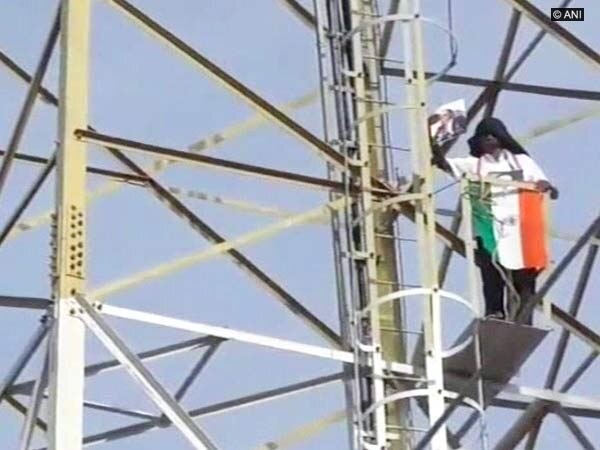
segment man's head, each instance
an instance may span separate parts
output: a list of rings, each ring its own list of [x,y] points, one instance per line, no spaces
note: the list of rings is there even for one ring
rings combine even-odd
[[[445,109],[441,114],[440,119],[442,124],[446,124],[450,122],[453,119],[454,115],[453,111],[449,109]]]
[[[499,141],[497,137],[492,134],[487,134],[479,137],[479,147],[482,154],[494,154],[501,150],[502,146]]]
[[[490,117],[482,120],[476,127],[475,134],[468,140],[471,150],[471,156],[479,157],[485,154],[492,154],[496,153],[503,148],[514,154],[528,154],[521,145],[511,136],[503,122],[498,119]]]

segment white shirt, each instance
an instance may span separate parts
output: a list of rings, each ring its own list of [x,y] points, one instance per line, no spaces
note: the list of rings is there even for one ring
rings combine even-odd
[[[535,162],[532,158],[524,154],[520,154],[514,155],[503,148],[497,160],[492,156],[486,154],[479,158],[471,156],[462,158],[448,158],[446,159],[450,166],[454,177],[459,178],[464,174],[484,176],[497,176],[501,179],[511,179],[515,181],[535,182],[541,180],[548,180],[542,169]]]
[[[519,249],[520,245],[519,192],[516,187],[492,185],[490,191],[491,208],[494,219],[494,232],[497,242],[497,257],[504,267],[514,270],[522,268],[523,263]],[[534,182],[548,179],[543,171],[528,155],[522,154],[515,155],[503,149],[497,159],[490,155],[484,155],[479,158],[470,156],[463,158],[447,158],[453,177],[459,178],[465,174],[483,177],[496,177],[501,180],[529,182]]]

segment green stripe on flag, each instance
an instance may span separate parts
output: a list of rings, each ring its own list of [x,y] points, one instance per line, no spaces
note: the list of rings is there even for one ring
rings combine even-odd
[[[483,185],[477,182],[469,182],[468,191],[468,195],[471,202],[472,216],[472,221],[474,234],[482,240],[483,246],[491,255],[496,252],[497,242],[494,234],[493,217],[491,209],[491,194],[489,185]]]

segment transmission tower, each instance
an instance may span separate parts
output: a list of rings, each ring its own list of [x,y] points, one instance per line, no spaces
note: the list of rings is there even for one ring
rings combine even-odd
[[[441,209],[428,129],[429,91],[437,82],[483,87],[466,114],[469,124],[479,115],[492,116],[502,90],[575,99],[600,100],[598,92],[511,82],[512,78],[543,38],[552,39],[597,69],[600,65],[598,53],[528,0],[506,0],[512,14],[493,79],[487,80],[454,74],[459,46],[451,20],[426,15],[421,0],[280,0],[311,33],[320,89],[288,104],[277,106],[138,5],[126,0],[99,1],[140,29],[252,110],[256,116],[184,148],[103,130],[92,123],[91,106],[95,84],[93,26],[106,17],[91,0],[60,0],[34,72],[29,73],[15,56],[0,50],[0,63],[27,88],[2,157],[0,169],[0,204],[7,212],[0,236],[0,246],[22,246],[4,273],[34,277],[25,262],[44,254],[50,259],[47,295],[1,295],[0,304],[5,311],[28,311],[11,325],[20,333],[35,320],[36,326],[24,346],[15,350],[1,372],[0,403],[19,414],[21,426],[14,439],[19,449],[77,450],[92,445],[121,446],[120,440],[162,429],[176,429],[180,438],[172,448],[246,448],[256,443],[248,437],[272,419],[278,434],[257,449],[334,447],[361,450],[457,449],[474,448],[502,450],[515,448],[527,437],[527,448],[534,448],[545,416],[557,415],[583,449],[595,447],[574,418],[600,418],[600,401],[568,392],[600,354],[600,336],[576,317],[592,273],[600,241],[600,217],[596,217],[579,237],[550,234],[570,245],[548,272],[526,309],[538,309],[535,326],[483,319],[472,231],[466,220],[471,208],[468,179],[458,182],[456,210]],[[162,234],[133,230],[131,237],[161,247],[170,255],[182,245],[170,233],[181,228],[187,245],[201,237],[206,246],[98,287],[90,286],[92,268],[119,266],[118,258],[98,258],[92,201],[121,190],[128,193],[110,213],[112,224],[139,210],[149,196],[177,222],[143,223],[163,229]],[[292,167],[274,168],[270,158],[221,158],[206,153],[267,122],[278,126],[292,143],[313,151],[321,174]],[[286,197],[313,206],[300,213],[233,197],[233,182],[202,177],[203,184],[228,188],[224,197],[182,187],[200,169],[250,178],[249,192],[268,182],[283,190],[264,198]],[[37,101],[57,110],[55,149],[40,156],[26,151],[23,146]],[[202,263],[215,265],[188,284],[180,279],[164,291],[166,298],[139,306],[122,293]],[[543,389],[518,385],[518,374],[527,360],[555,330],[560,334]],[[585,257],[567,310],[552,301],[553,287],[585,250]],[[271,321],[264,307],[250,306],[245,311],[209,301],[217,287],[231,297],[275,299],[279,309]],[[590,354],[560,388],[556,383],[571,336],[590,348]],[[307,263],[298,266],[279,234],[319,226],[319,234],[300,235],[298,248],[321,245]],[[428,66],[427,34],[433,29],[451,44],[447,64],[438,70]],[[324,273],[329,292],[310,302],[293,292],[317,273]],[[203,211],[195,201],[269,218],[248,231],[245,220]],[[527,20],[542,30],[509,66],[519,26]],[[231,414],[304,396],[311,397],[307,404],[260,410],[241,428]],[[122,370],[144,396],[128,397],[127,389],[110,380],[98,390],[88,379],[110,375]],[[20,240],[42,225],[51,250],[30,252]],[[293,113],[318,98],[320,128],[300,121]],[[458,315],[445,313],[448,302],[463,308],[464,329],[448,343],[446,331]],[[490,423],[487,411],[494,406],[518,413],[513,425]],[[453,254],[461,257],[459,275],[452,275],[460,291],[444,288]],[[187,406],[197,384],[213,402],[192,409]],[[44,82],[52,68],[52,54],[57,54],[58,89],[55,94]],[[254,383],[261,388],[240,396],[228,377]],[[337,425],[334,442],[313,445],[311,439]],[[52,210],[32,219],[25,216],[39,200]],[[307,413],[310,422],[289,427],[280,424]],[[311,416],[331,402],[342,408],[320,417]],[[557,130],[597,110],[549,125]],[[185,297],[206,302],[181,310]],[[89,394],[99,392],[114,401],[95,401]],[[203,379],[219,363],[212,385]],[[502,428],[500,439],[490,439],[492,428]],[[116,239],[112,252],[126,258]],[[295,381],[266,387],[272,379]],[[170,330],[177,342],[154,330]],[[417,281],[409,284],[405,271],[413,272]],[[110,417],[108,430],[97,414]],[[260,243],[268,247],[264,254],[253,249]],[[443,221],[444,214],[453,217],[449,228]],[[173,360],[188,355],[187,365]],[[35,170],[26,176],[20,166]],[[52,196],[44,191],[54,182]],[[219,426],[209,420],[219,414]],[[280,145],[273,137],[270,150]],[[390,56],[392,45],[400,56]],[[242,274],[236,279],[230,266]]]

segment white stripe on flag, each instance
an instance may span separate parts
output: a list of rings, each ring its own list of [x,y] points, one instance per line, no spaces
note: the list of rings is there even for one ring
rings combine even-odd
[[[523,268],[524,264],[520,223],[520,207],[518,189],[496,186],[492,188],[492,212],[494,219],[494,231],[497,243],[497,257],[500,264],[508,269],[514,270]]]

